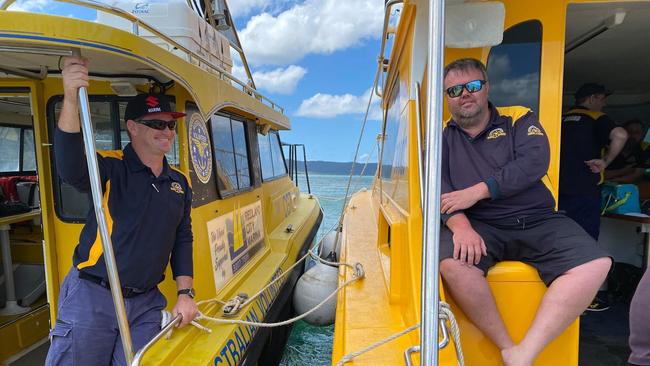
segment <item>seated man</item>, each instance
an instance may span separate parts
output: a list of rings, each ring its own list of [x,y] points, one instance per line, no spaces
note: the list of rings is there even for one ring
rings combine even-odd
[[[471,321],[499,347],[506,366],[530,366],[541,351],[586,309],[611,267],[611,259],[582,228],[570,219],[554,210],[555,204],[552,194],[541,181],[549,166],[549,144],[544,131],[535,114],[523,107],[495,108],[488,100],[489,85],[485,66],[476,59],[460,59],[445,67],[444,80],[447,102],[452,118],[443,133],[441,210],[445,224],[441,231],[440,246],[441,272],[446,288]],[[484,275],[495,263],[504,260],[518,260],[535,267],[548,288],[532,324],[523,340],[516,345],[508,334]]]
[[[625,122],[623,126],[627,132],[629,137],[623,149],[620,153],[610,164],[605,171],[605,180],[613,181],[621,183],[633,183],[642,180],[646,166],[646,161],[648,158],[648,151],[644,149],[643,142],[645,135],[645,128],[642,122],[636,118]]]

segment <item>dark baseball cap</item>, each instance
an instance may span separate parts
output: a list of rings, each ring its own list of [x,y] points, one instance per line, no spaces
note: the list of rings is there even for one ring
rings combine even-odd
[[[608,96],[612,94],[612,91],[606,89],[604,85],[595,83],[585,83],[576,91],[575,96],[575,100],[580,100],[589,96],[594,95],[598,95],[602,94]]]
[[[131,99],[128,103],[124,114],[125,121],[139,119],[149,114],[160,113],[167,114],[174,118],[178,118],[186,115],[183,113],[172,111],[169,101],[166,96],[158,94],[139,94]]]

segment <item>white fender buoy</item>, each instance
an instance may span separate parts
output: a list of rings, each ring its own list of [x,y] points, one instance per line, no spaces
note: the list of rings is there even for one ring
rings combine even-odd
[[[337,286],[338,268],[318,262],[301,276],[297,282],[294,292],[293,303],[297,314],[300,315],[310,310],[320,303],[329,295],[336,290]],[[320,326],[330,325],[334,323],[336,308],[336,296],[334,296],[318,309],[306,316],[303,320],[310,324]]]
[[[337,261],[339,257],[340,244],[341,239],[341,234],[336,231],[331,231],[321,240],[321,246],[319,252],[322,259],[331,260],[331,254],[334,253],[337,255],[335,257]],[[338,242],[337,244],[336,238],[338,233]],[[330,259],[327,258],[330,257]]]

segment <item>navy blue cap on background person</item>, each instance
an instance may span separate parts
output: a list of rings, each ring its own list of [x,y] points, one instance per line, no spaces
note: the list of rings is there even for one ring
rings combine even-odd
[[[574,96],[575,96],[576,104],[580,104],[587,98],[593,95],[599,96],[602,95],[606,97],[614,93],[603,85],[596,83],[590,83],[592,82],[583,84],[575,93]]]
[[[158,94],[139,94],[131,99],[128,103],[126,108],[124,117],[125,121],[131,120],[135,121],[149,114],[161,113],[166,114],[175,119],[185,116],[185,113],[177,112],[172,110],[167,96]]]

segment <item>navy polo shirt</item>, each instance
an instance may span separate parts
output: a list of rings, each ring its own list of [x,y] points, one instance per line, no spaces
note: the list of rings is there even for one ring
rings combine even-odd
[[[530,109],[523,107],[504,107],[496,108],[490,103],[490,119],[486,129],[473,138],[463,131],[455,121],[451,120],[443,131],[442,162],[442,193],[461,190],[482,182],[486,183],[489,189],[491,198],[479,201],[471,207],[463,211],[470,218],[485,221],[524,217],[554,211],[555,203],[553,196],[541,180],[547,173],[550,156],[550,148],[545,132],[536,116]],[[450,215],[442,215],[445,221]]]
[[[583,107],[574,107],[562,116],[562,132],[560,162],[560,179],[559,188],[561,194],[598,196],[600,192],[599,184],[601,180],[600,174],[592,172],[584,162],[589,160],[602,158],[601,152],[610,142],[610,132],[617,126],[605,113],[589,110]]]
[[[165,158],[162,173],[157,177],[139,158],[129,143],[123,150],[98,152],[97,157],[103,188],[103,201],[109,209],[105,211],[122,286],[145,290],[155,287],[163,278],[167,263],[171,262],[173,276],[193,276],[192,255],[192,233],[190,216],[192,193],[188,178],[181,172],[169,166]],[[82,192],[90,192],[90,184],[81,133],[66,133],[57,128],[55,133],[54,148],[58,173],[62,179]],[[80,271],[107,279],[104,257],[94,209],[91,207],[74,253],[73,264]]]

